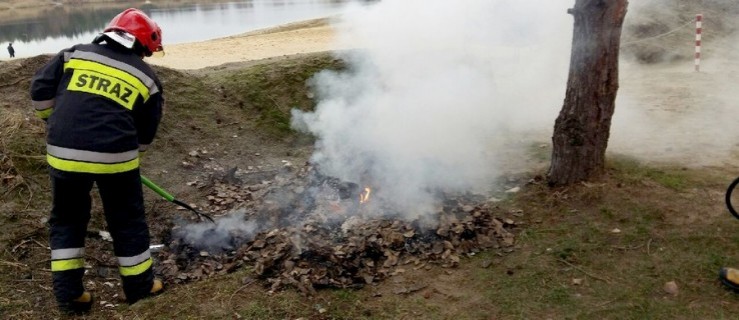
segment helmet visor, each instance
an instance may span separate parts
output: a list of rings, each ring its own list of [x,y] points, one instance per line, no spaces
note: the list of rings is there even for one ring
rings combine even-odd
[[[133,49],[136,39],[134,36],[127,32],[118,30],[112,30],[114,31],[104,32],[104,34],[110,39],[129,49]]]
[[[165,56],[165,52],[163,48],[163,46],[159,45],[154,52],[153,51],[151,57],[163,57]]]

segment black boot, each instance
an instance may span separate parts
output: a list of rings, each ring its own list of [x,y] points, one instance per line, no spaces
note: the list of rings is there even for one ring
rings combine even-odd
[[[148,298],[149,297],[158,295],[164,292],[164,287],[163,282],[159,279],[154,278],[156,279],[153,280],[152,286],[149,292],[142,296],[132,299],[129,298],[128,301],[129,304],[133,304],[142,299]]]
[[[62,312],[69,314],[75,314],[75,315],[88,313],[90,311],[94,300],[92,294],[89,292],[85,291],[81,296],[73,300],[67,302],[59,303],[59,307]]]

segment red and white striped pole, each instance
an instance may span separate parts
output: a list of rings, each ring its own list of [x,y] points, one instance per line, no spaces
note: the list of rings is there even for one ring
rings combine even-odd
[[[696,36],[695,59],[695,71],[698,72],[700,71],[701,43],[702,37],[702,21],[703,15],[701,14],[697,14],[696,17]]]

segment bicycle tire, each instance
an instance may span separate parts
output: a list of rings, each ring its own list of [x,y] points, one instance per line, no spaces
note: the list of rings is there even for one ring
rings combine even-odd
[[[739,183],[739,177],[738,177],[731,183],[727,189],[726,193],[725,198],[726,205],[729,211],[735,218],[739,219],[739,214],[735,209],[732,203],[731,202],[731,197],[736,188]]]

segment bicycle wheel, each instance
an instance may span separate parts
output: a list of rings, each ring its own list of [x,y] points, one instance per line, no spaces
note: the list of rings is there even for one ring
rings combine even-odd
[[[739,219],[739,214],[736,210],[734,204],[739,204],[739,192],[734,192],[738,184],[739,186],[739,176],[730,184],[726,192],[725,201],[726,201],[726,205],[731,214],[736,218]]]

